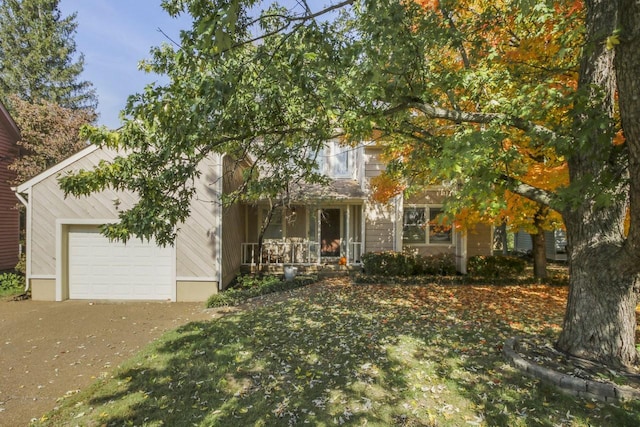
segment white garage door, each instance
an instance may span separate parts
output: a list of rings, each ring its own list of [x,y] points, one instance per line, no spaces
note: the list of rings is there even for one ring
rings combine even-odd
[[[68,260],[69,298],[74,299],[108,299],[131,300],[162,300],[173,299],[172,261],[173,251],[170,247],[163,248],[149,242],[143,242],[135,238],[128,241],[126,245],[120,242],[111,242],[101,234],[96,226],[70,226],[68,236]]]

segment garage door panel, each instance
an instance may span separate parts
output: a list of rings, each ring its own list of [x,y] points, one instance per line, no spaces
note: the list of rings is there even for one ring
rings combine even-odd
[[[101,235],[97,227],[70,227],[68,238],[69,246],[68,255],[69,269],[68,273],[69,285],[69,295],[71,299],[126,299],[149,300],[165,300],[173,298],[173,251],[169,248],[159,247],[152,242],[143,242],[134,239],[125,244],[118,242],[111,242],[105,237]]]

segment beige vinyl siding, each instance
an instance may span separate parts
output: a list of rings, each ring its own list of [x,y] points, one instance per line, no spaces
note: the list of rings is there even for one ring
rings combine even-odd
[[[16,208],[19,203],[18,200],[10,187],[10,182],[15,179],[15,174],[9,171],[7,167],[13,160],[17,150],[16,145],[16,136],[7,129],[4,121],[0,121],[0,270],[11,269],[15,267],[18,261],[19,245],[19,212]]]
[[[286,234],[288,238],[307,238],[307,207],[303,205],[295,205],[295,214],[289,211],[286,215]]]
[[[493,227],[486,224],[478,224],[472,229],[467,231],[467,256],[471,257],[480,255],[485,256],[493,255],[492,247],[493,241]]]
[[[119,211],[131,207],[138,198],[132,193],[116,192],[109,190],[81,198],[71,197],[65,198],[58,184],[58,174],[54,174],[33,186],[31,198],[32,208],[31,240],[32,266],[32,275],[38,276],[55,275],[56,261],[56,219],[84,219],[117,220]],[[212,175],[217,167],[213,160],[203,160],[203,174],[196,183],[197,195],[191,206],[192,214],[185,223],[178,226],[178,234],[176,242],[176,275],[180,277],[217,279],[214,256],[213,235],[214,220],[218,203],[213,190],[216,178]],[[61,172],[92,169],[101,160],[111,161],[117,155],[113,150],[99,149],[83,157]],[[117,200],[119,204],[117,210],[113,203]]]
[[[178,278],[206,278],[219,280],[216,265],[216,254],[215,229],[217,224],[215,219],[220,210],[220,200],[216,190],[219,178],[217,174],[219,166],[219,156],[215,155],[202,161],[198,168],[203,172],[195,183],[196,195],[190,204],[191,212],[184,224],[179,225],[176,242],[176,274]]]
[[[369,252],[387,251],[394,250],[394,225],[393,218],[395,209],[390,205],[384,205],[377,203],[368,203],[365,208],[365,244],[364,253]]]
[[[362,253],[371,252],[394,250],[395,233],[394,233],[396,209],[393,199],[390,203],[384,204],[368,201],[365,206],[365,247]],[[365,147],[364,158],[364,177],[368,189],[370,179],[381,174],[385,170],[386,166],[381,159],[382,150],[378,147],[371,147]]]
[[[86,197],[77,198],[70,196],[65,199],[64,194],[58,184],[58,178],[61,174],[53,174],[32,187],[30,200],[32,212],[30,248],[31,256],[31,274],[35,276],[56,274],[56,262],[55,258],[56,250],[56,219],[85,219],[116,220],[118,212],[114,205],[114,201],[119,201],[119,209],[126,209],[134,203],[135,199],[132,193],[119,193],[109,190]],[[83,157],[61,172],[63,174],[69,171],[85,170],[92,169],[101,160],[112,160],[116,155],[114,151],[105,149],[94,151]]]
[[[381,159],[382,153],[382,148],[375,146],[365,146],[364,149],[364,174],[367,181],[371,178],[380,175],[386,168],[386,163]]]
[[[410,253],[425,256],[443,254],[450,254],[455,255],[455,247],[452,243],[452,245],[430,245],[424,246],[404,245],[402,249]]]
[[[234,279],[241,266],[241,243],[245,241],[245,219],[244,208],[239,203],[235,203],[230,206],[224,208],[222,214],[222,287],[226,288],[230,282]],[[223,179],[223,190],[224,194],[228,194],[237,189],[243,183],[242,173],[242,169],[233,158],[226,156],[223,159],[223,170],[225,171]]]
[[[404,206],[406,207],[412,205],[438,205],[442,204],[446,196],[444,190],[436,189],[428,190],[421,194],[416,194],[404,200]]]

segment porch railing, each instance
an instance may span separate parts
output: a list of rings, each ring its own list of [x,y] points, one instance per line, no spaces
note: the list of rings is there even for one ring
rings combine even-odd
[[[348,250],[349,256],[348,263],[350,264],[357,263],[361,263],[362,249],[362,242],[359,242],[349,241],[349,252]]]
[[[277,265],[292,264],[306,265],[320,264],[323,258],[320,255],[318,242],[305,240],[289,239],[283,240],[269,240],[264,242],[262,248],[261,253],[258,259],[262,264],[273,264]],[[348,250],[347,252],[345,242],[341,240],[341,256],[347,257],[347,264],[360,263],[362,252],[362,242],[348,241]],[[258,249],[258,243],[242,243],[241,246],[242,265],[255,265],[257,260],[255,256]]]

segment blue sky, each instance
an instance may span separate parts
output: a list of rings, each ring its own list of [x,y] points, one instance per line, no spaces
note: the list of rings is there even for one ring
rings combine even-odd
[[[147,74],[137,69],[138,62],[148,57],[150,48],[168,40],[157,30],[160,28],[174,39],[179,41],[179,31],[190,27],[189,18],[172,19],[160,6],[160,0],[61,0],[59,6],[64,17],[76,12],[78,25],[76,37],[77,51],[85,54],[85,66],[82,78],[92,82],[97,92],[99,104],[98,109],[99,115],[98,124],[116,128],[120,126],[119,112],[124,106],[128,96],[141,91],[147,83],[158,80],[159,76]]]
[[[75,38],[77,51],[85,56],[84,74],[80,78],[92,82],[98,96],[98,124],[113,128],[120,127],[119,113],[124,106],[129,95],[143,91],[146,84],[163,78],[156,75],[150,75],[138,70],[137,66],[140,61],[149,57],[150,48],[169,41],[158,31],[158,27],[174,40],[179,41],[179,33],[181,29],[189,29],[191,21],[188,16],[172,19],[160,6],[161,0],[60,0],[59,7],[64,17],[77,12],[76,22],[78,26]],[[313,10],[317,10],[323,6],[334,2],[330,0],[309,0],[308,3]],[[300,11],[301,7],[296,0],[280,0],[279,3]],[[268,5],[271,1],[262,2]]]

